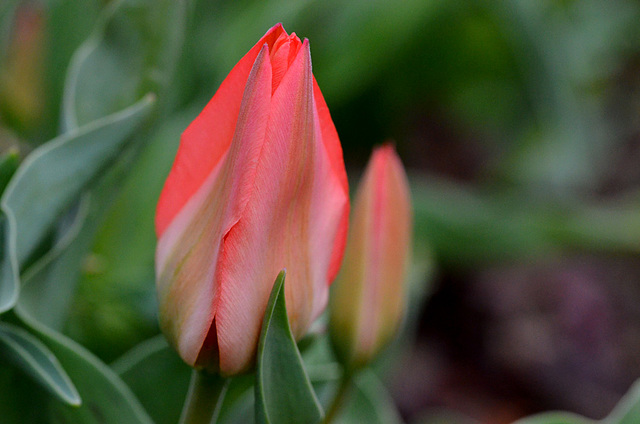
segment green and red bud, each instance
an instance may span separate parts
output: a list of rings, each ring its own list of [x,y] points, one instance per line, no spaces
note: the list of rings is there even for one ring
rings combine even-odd
[[[411,243],[412,219],[410,195],[406,173],[392,145],[385,145],[374,150],[354,200],[344,262],[330,295],[330,334],[339,359],[348,369],[356,369],[369,363],[394,335],[402,318],[405,304],[405,293],[404,284]]]

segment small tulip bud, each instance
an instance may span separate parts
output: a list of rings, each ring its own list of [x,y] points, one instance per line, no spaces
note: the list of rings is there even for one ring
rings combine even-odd
[[[401,163],[392,145],[384,145],[374,151],[358,189],[354,204],[343,266],[332,289],[330,301],[330,324],[331,338],[340,361],[350,370],[368,364],[393,336],[402,318],[405,301],[404,283],[411,242],[412,220],[410,197],[407,178]]]

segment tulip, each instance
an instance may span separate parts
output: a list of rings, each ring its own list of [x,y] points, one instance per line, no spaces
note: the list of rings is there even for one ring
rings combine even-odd
[[[332,289],[330,304],[330,332],[332,341],[339,359],[349,369],[356,369],[368,363],[393,336],[403,316],[405,291],[403,287],[411,244],[411,204],[407,178],[401,162],[391,145],[384,145],[374,151],[358,189],[354,203],[343,267]]]
[[[183,133],[177,155],[160,197],[156,217],[157,246],[156,271],[161,329],[187,364],[229,376],[244,372],[253,367],[262,320],[271,289],[280,270],[287,268],[285,296],[292,333],[299,339],[327,305],[329,285],[339,270],[346,241],[349,203],[347,182],[340,143],[326,104],[312,73],[309,42],[287,34],[280,24],[270,29],[231,71],[207,106]]]

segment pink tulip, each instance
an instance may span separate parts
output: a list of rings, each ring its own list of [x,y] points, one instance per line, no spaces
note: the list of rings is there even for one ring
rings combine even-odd
[[[391,144],[375,149],[359,187],[354,204],[343,266],[332,290],[330,304],[330,324],[332,340],[341,361],[349,368],[357,368],[369,362],[393,336],[403,315],[405,293],[404,283],[411,242],[411,204],[407,178],[401,162]]]
[[[287,268],[286,302],[293,335],[300,338],[326,306],[329,286],[340,266],[346,239],[349,206],[347,181],[340,143],[326,104],[313,76],[308,40],[301,41],[295,34],[288,35],[279,23],[269,30],[232,70],[209,103],[183,134],[176,158],[159,200],[156,218],[157,245],[156,268],[161,327],[184,361],[193,366],[217,371],[224,375],[234,375],[248,370],[253,365],[261,324],[270,292],[278,272]]]

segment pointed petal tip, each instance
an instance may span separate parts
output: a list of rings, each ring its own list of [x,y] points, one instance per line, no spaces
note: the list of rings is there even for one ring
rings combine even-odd
[[[395,143],[393,140],[389,140],[382,143],[382,144],[375,147],[374,146],[373,156],[385,155],[397,155],[396,150]]]
[[[283,32],[286,36],[287,34],[287,33],[282,23],[280,22],[279,22],[269,29],[265,35],[265,36],[271,33],[276,33],[280,36]]]
[[[374,148],[372,153],[371,162],[376,164],[379,166],[383,166],[383,164],[390,163],[397,170],[401,170],[403,175],[405,172],[404,167],[400,158],[396,150],[395,141],[390,140]]]

